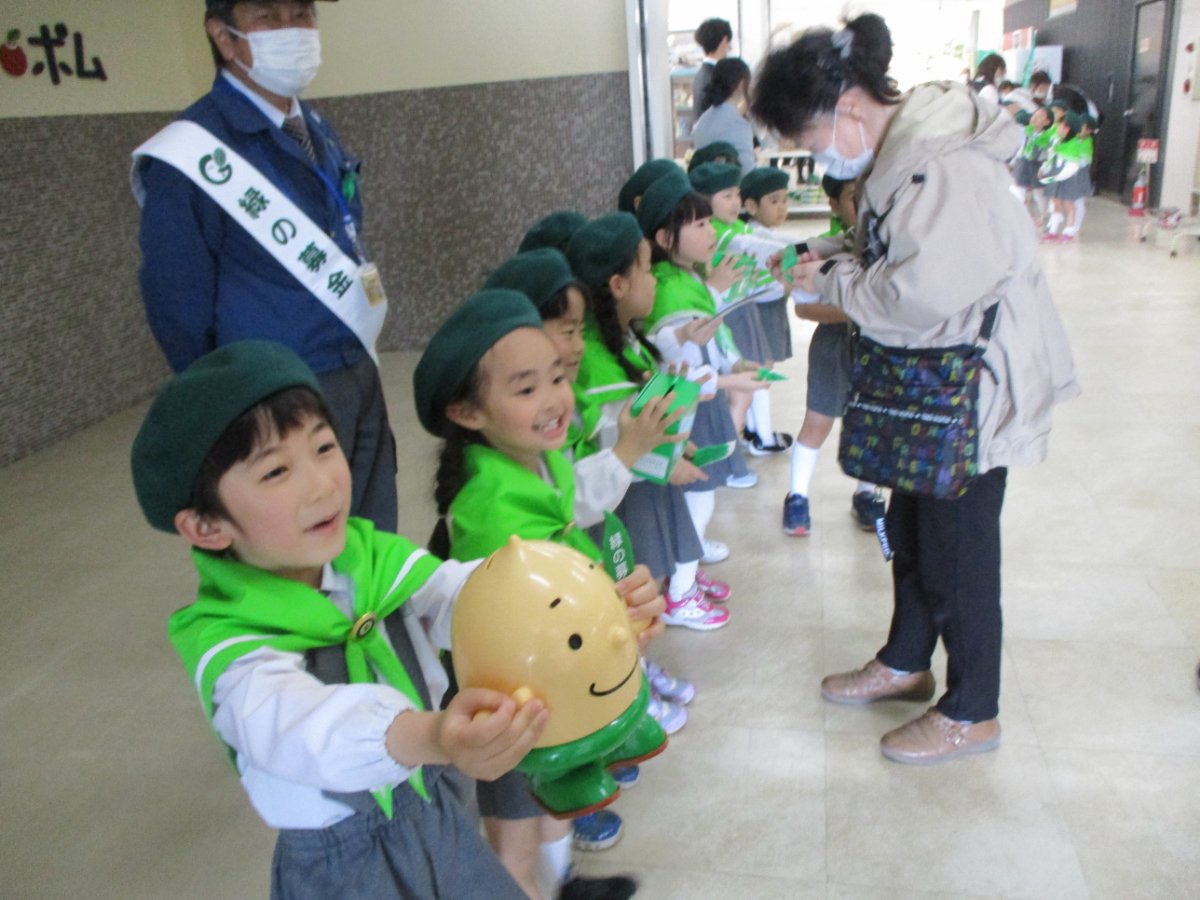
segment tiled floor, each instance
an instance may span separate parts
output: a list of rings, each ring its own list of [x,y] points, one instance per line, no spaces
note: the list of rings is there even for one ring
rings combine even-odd
[[[820,700],[820,676],[867,660],[882,640],[889,618],[889,575],[873,537],[855,530],[848,513],[851,484],[837,469],[832,440],[820,459],[813,495],[815,533],[808,539],[786,538],[778,527],[787,460],[756,460],[759,488],[721,493],[712,533],[731,544],[735,555],[712,571],[735,584],[731,626],[711,634],[671,631],[654,652],[660,661],[699,684],[690,722],[617,807],[628,823],[622,844],[582,861],[586,872],[637,872],[645,898],[1192,898],[1200,896],[1200,700],[1193,677],[1200,650],[1200,559],[1195,540],[1200,490],[1200,245],[1171,260],[1164,247],[1132,241],[1122,208],[1095,200],[1080,244],[1043,249],[1045,269],[1073,340],[1084,396],[1059,409],[1049,461],[1036,469],[1012,471],[1004,518],[1005,640],[1000,751],[933,769],[899,767],[878,754],[877,737],[918,712],[905,703],[845,709]],[[265,896],[273,835],[252,814],[165,637],[166,615],[187,600],[194,584],[182,544],[149,531],[136,512],[127,471],[128,446],[144,407],[128,411],[0,473],[0,567],[6,588],[0,637],[0,896],[18,898],[248,898]],[[433,523],[428,498],[434,446],[415,426],[408,393],[414,353],[387,354],[384,369],[401,448],[402,530],[423,540]],[[803,412],[804,354],[782,367],[792,380],[773,389],[776,426],[797,427]],[[796,343],[803,349],[809,330],[796,322]]]

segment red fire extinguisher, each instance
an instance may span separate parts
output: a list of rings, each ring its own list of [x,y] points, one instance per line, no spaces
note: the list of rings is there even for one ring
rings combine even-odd
[[[1145,165],[1140,170],[1133,186],[1129,211],[1129,216],[1140,217],[1145,215],[1148,193],[1148,175]]]

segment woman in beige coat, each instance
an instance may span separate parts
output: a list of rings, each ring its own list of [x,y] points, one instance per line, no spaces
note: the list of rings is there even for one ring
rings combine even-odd
[[[927,83],[902,96],[887,75],[891,57],[891,35],[880,17],[864,14],[837,32],[815,28],[767,58],[756,82],[750,111],[760,122],[812,151],[827,173],[841,179],[861,178],[855,253],[808,257],[790,273],[796,285],[843,309],[867,337],[888,346],[937,347],[976,342],[986,308],[999,303],[980,393],[979,472],[961,497],[943,500],[894,490],[886,516],[886,535],[893,551],[894,610],[888,641],[864,668],[824,678],[822,693],[831,702],[862,704],[886,699],[929,700],[936,690],[930,658],[940,636],[948,653],[946,689],[934,708],[881,738],[882,753],[899,762],[927,764],[998,747],[1001,638],[1000,581],[1000,516],[1009,465],[1032,465],[1045,457],[1053,404],[1078,393],[1069,346],[1036,260],[1037,243],[1025,213],[1010,192],[1009,160],[1021,148],[1022,132],[999,107],[981,100],[966,85]]]

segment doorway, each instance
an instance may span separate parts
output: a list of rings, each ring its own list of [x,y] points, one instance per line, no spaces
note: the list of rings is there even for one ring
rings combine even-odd
[[[1130,66],[1130,85],[1128,101],[1122,115],[1123,127],[1121,180],[1119,185],[1113,185],[1127,202],[1140,168],[1137,158],[1137,141],[1142,138],[1163,139],[1164,87],[1168,83],[1167,74],[1169,23],[1171,19],[1170,3],[1166,0],[1148,0],[1135,6],[1135,24]],[[1150,206],[1158,206],[1161,187],[1161,162],[1150,167]],[[1160,146],[1160,161],[1164,149]]]

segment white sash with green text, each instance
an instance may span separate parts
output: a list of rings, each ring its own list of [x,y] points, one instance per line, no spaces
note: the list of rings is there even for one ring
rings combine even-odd
[[[248,231],[273,257],[356,335],[377,364],[376,342],[386,317],[386,302],[371,303],[364,288],[359,264],[344,253],[333,239],[251,164],[204,128],[190,121],[178,120],[165,127],[134,151],[131,175],[132,190],[140,206],[146,197],[139,170],[140,158],[150,156],[172,165],[208,194],[234,220]]]

